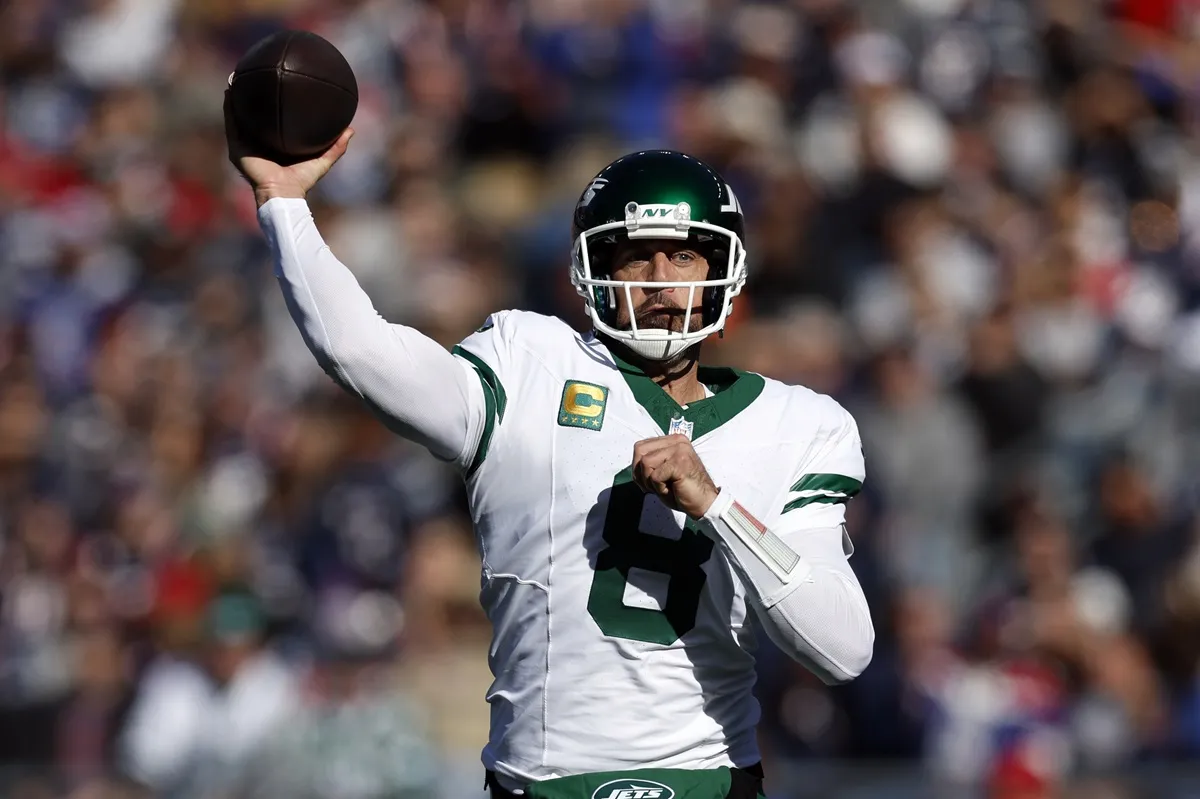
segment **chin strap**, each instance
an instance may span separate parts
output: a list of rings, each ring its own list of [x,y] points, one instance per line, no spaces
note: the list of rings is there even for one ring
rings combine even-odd
[[[628,349],[643,358],[658,362],[669,362],[684,354],[691,347],[699,341],[681,340],[632,339],[619,342]]]
[[[662,358],[657,353],[645,353],[639,345],[652,345],[661,349],[664,345],[680,343],[675,342],[644,340],[628,340],[615,338],[603,331],[593,327],[593,335],[621,357],[631,354],[640,359],[670,366],[675,363],[681,362],[689,357],[689,350],[698,346],[703,340],[684,342],[685,346],[677,348],[671,347]]]

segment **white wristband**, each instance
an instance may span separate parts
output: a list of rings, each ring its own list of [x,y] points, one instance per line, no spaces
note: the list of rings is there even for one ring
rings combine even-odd
[[[721,488],[718,493],[718,495],[711,504],[709,508],[701,519],[715,524],[734,502],[732,495],[727,489]]]

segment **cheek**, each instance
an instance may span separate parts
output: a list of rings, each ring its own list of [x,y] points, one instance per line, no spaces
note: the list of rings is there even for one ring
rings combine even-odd
[[[632,300],[632,307],[638,307],[643,301],[645,297],[645,293],[643,289],[639,287],[632,287],[628,288],[628,294],[625,288],[621,287],[614,287],[614,291],[616,298],[618,312],[618,316],[628,318],[630,311],[630,305],[629,300]]]

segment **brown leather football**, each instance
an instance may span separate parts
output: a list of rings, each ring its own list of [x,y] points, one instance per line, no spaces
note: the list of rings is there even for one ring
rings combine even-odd
[[[358,87],[353,71],[343,55],[327,40],[311,32],[288,30],[270,35],[257,43],[242,57],[230,79],[230,103],[240,137],[254,153],[283,164],[295,163],[318,156],[332,145],[353,119],[358,105]]]

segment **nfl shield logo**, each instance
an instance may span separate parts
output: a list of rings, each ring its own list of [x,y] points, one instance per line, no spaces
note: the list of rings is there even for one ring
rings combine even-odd
[[[678,415],[670,420],[668,435],[680,434],[684,435],[690,440],[693,434],[694,424]]]

